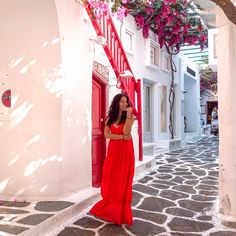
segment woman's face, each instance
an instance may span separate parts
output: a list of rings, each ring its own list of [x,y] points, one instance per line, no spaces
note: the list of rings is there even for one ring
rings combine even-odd
[[[121,111],[125,111],[126,110],[128,105],[127,100],[128,99],[124,96],[123,96],[120,101],[119,104],[119,108]]]

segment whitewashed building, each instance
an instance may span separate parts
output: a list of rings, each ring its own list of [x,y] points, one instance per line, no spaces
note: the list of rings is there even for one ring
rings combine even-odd
[[[133,16],[127,16],[122,24],[117,23],[117,31],[121,33],[120,37],[121,39],[136,77],[142,80],[143,112],[143,137],[145,154],[151,154],[154,148],[156,152],[162,149],[174,148],[179,145],[181,141],[188,140],[199,135],[200,129],[200,105],[199,72],[198,65],[190,60],[181,53],[173,57],[177,70],[174,81],[175,87],[174,126],[174,140],[170,140],[169,121],[170,106],[168,100],[171,81],[170,64],[170,59],[164,46],[161,50],[158,41],[157,36],[151,32],[148,39],[144,39],[141,31],[137,31]],[[187,117],[187,130],[184,130],[184,117]]]
[[[203,107],[203,111],[205,111],[205,116],[203,113],[203,118],[205,122],[205,124],[209,124],[209,123],[211,120],[211,113],[214,107],[217,107],[218,109],[218,100],[217,87],[217,83],[216,85],[213,85],[212,89],[208,90],[205,95],[206,96],[202,96],[201,107]],[[218,60],[216,46],[217,48],[217,28],[213,29],[208,30],[208,37],[209,51],[209,55],[208,57],[209,61],[209,65],[213,72],[217,72],[217,68]],[[204,110],[204,106],[205,104],[205,108]]]
[[[0,3],[0,22],[2,33],[0,48],[0,65],[1,95],[7,90],[11,90],[11,108],[1,104],[0,139],[2,146],[0,150],[0,197],[7,199],[17,197],[27,199],[55,199],[64,197],[87,188],[98,187],[101,179],[101,170],[106,150],[106,144],[102,133],[104,124],[104,118],[113,95],[120,91],[117,87],[117,80],[114,72],[102,46],[98,44],[95,31],[88,16],[81,3],[71,0],[27,1],[23,0],[19,3],[6,1]],[[155,35],[151,33],[149,39],[144,39],[141,31],[137,31],[133,18],[129,15],[121,26],[120,22],[115,22],[117,31],[122,41],[136,79],[141,79],[142,89],[143,140],[146,154],[154,156],[154,149],[163,148],[173,148],[168,128],[169,124],[169,112],[168,97],[171,78],[168,55],[165,50],[160,48]],[[174,132],[175,139],[178,144],[185,139],[184,124],[184,116],[187,116],[187,131],[197,133],[199,129],[199,75],[197,67],[189,62],[180,53],[175,59],[177,70],[175,77],[176,102],[174,112]],[[133,130],[133,137],[135,145],[135,154],[138,163],[138,125],[136,121]]]

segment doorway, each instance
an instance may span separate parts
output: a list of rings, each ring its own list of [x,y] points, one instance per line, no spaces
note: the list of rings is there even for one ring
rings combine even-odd
[[[218,110],[218,101],[207,101],[207,124],[211,124],[212,117],[211,115],[214,107],[216,107]]]
[[[153,121],[152,116],[152,85],[148,83],[145,82],[143,85],[143,108],[144,114],[143,118],[144,126],[144,142],[152,142],[153,138],[153,134],[152,132],[153,128],[152,121]]]
[[[106,101],[106,85],[97,77],[93,74],[92,83],[92,186],[95,187],[100,187],[102,178],[102,169],[106,153],[106,142],[103,133],[105,123]]]

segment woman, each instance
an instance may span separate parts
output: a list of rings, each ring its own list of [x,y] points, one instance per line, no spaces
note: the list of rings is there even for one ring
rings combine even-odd
[[[214,120],[218,119],[218,114],[217,107],[214,107],[212,113],[211,112],[212,120]]]
[[[106,138],[110,139],[108,146],[107,156],[104,162],[101,187],[102,200],[96,203],[90,211],[90,213],[103,219],[119,225],[124,224],[132,225],[133,222],[131,206],[132,196],[132,183],[134,172],[134,151],[131,133],[132,126],[134,121],[133,110],[130,106],[128,95],[122,94],[117,94],[113,99],[108,114],[104,131],[104,134]]]

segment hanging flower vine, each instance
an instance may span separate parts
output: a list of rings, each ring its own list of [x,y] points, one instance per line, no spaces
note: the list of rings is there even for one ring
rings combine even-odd
[[[183,45],[194,45],[198,44],[202,50],[207,40],[207,30],[202,23],[201,18],[197,16],[193,9],[193,5],[186,0],[117,0],[113,1],[105,0],[88,0],[88,2],[92,8],[95,16],[99,18],[101,14],[116,15],[117,19],[121,20],[130,13],[134,18],[138,29],[142,30],[144,38],[148,38],[150,30],[154,31],[158,36],[159,43],[161,48],[166,44],[172,51],[174,50],[178,52],[182,44]]]
[[[116,16],[119,21],[129,14],[133,16],[138,29],[142,31],[144,38],[148,38],[150,31],[152,31],[158,36],[158,40],[161,48],[165,45],[169,56],[171,68],[171,81],[169,93],[170,114],[169,115],[169,128],[172,140],[174,138],[173,115],[175,99],[174,86],[174,74],[176,71],[176,67],[173,60],[173,55],[178,53],[182,45],[199,45],[200,49],[202,50],[206,44],[207,40],[207,28],[202,23],[201,19],[194,10],[195,5],[194,5],[187,0],[87,0],[93,11],[94,17],[100,18],[104,14]]]

